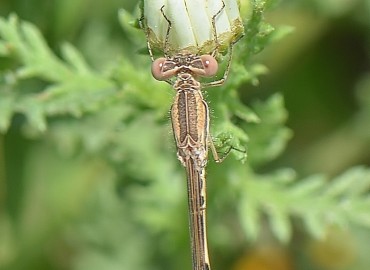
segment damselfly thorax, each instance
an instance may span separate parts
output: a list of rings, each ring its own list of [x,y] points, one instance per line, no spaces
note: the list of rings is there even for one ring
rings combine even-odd
[[[153,76],[157,79],[164,80],[174,76],[176,77],[172,87],[176,90],[176,95],[171,110],[172,126],[178,150],[178,157],[184,167],[187,159],[192,158],[195,162],[195,167],[198,171],[205,167],[207,161],[209,130],[209,112],[207,103],[204,100],[201,91],[201,84],[197,79],[202,76],[213,76],[217,71],[217,62],[212,56],[208,55],[199,56],[182,52],[170,58],[160,58],[154,61],[152,67]]]

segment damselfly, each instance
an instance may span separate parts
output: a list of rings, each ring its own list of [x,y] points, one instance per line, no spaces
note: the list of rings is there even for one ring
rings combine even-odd
[[[171,28],[171,22],[164,12],[164,6],[162,6],[161,12],[168,24],[164,48],[165,57],[154,60],[149,41],[148,42],[149,52],[153,61],[152,68],[152,73],[155,79],[166,81],[171,84],[176,92],[176,95],[171,110],[172,127],[177,147],[177,155],[182,165],[186,168],[187,176],[188,201],[193,270],[210,270],[210,265],[208,253],[206,231],[206,189],[205,168],[207,163],[208,147],[210,147],[217,163],[221,161],[217,154],[209,132],[209,111],[208,106],[202,95],[201,89],[222,84],[226,79],[230,67],[232,48],[232,43],[229,49],[229,61],[222,79],[202,84],[199,80],[202,77],[214,77],[218,69],[218,64],[215,58],[217,51],[217,46],[211,54],[207,55],[201,55],[193,54],[187,51],[182,51],[172,56],[168,55],[168,39]],[[216,20],[218,15],[222,12],[225,7],[224,1],[222,7],[212,18],[213,34],[216,44],[218,44],[216,29]]]

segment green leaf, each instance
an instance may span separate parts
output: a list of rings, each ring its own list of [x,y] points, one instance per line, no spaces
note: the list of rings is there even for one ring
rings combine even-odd
[[[260,232],[260,221],[261,223],[260,214],[260,210],[256,204],[256,203],[252,198],[254,197],[251,197],[243,196],[242,200],[240,201],[238,210],[241,220],[241,224],[247,236],[251,241],[255,241],[258,237]]]
[[[258,123],[261,121],[254,111],[247,106],[246,106],[237,98],[231,98],[229,102],[230,109],[233,114],[243,120],[247,122]]]
[[[36,130],[40,132],[44,132],[46,129],[47,124],[46,121],[44,113],[39,105],[32,100],[27,100],[29,101],[26,101],[28,113],[27,115],[28,121],[29,121],[31,126],[33,126]]]
[[[118,12],[118,16],[119,22],[121,26],[125,32],[128,38],[136,44],[141,44],[141,46],[146,47],[145,34],[144,36],[142,32],[141,35],[138,35],[138,30],[140,29],[137,23],[137,18],[135,17],[127,11],[121,8]],[[147,51],[147,47],[146,49],[146,53]]]
[[[315,213],[309,213],[311,214],[307,214],[304,219],[304,223],[308,232],[315,238],[318,239],[323,239],[325,236],[327,225],[324,223],[322,221],[318,215],[315,215]]]
[[[6,43],[5,42],[1,42],[0,40],[0,54],[1,56],[5,56],[7,55],[9,51]]]
[[[82,75],[93,75],[84,58],[83,57],[71,44],[65,43],[62,47],[62,54],[64,58],[71,66],[76,72]]]
[[[313,194],[321,192],[321,190],[325,187],[327,183],[327,179],[321,175],[313,175],[300,181],[295,186],[291,187],[290,192],[291,196],[298,198],[296,199],[298,200],[303,197],[307,197]]]
[[[341,188],[347,193],[351,196],[356,197],[365,194],[369,191],[370,185],[370,171],[366,167],[360,166],[358,167],[354,167],[350,169],[342,175],[338,177],[333,185],[329,187],[327,192],[331,195],[340,193]],[[344,180],[345,181],[351,184],[343,184]]]
[[[267,102],[256,102],[252,107],[260,119],[260,123],[256,124],[248,124],[245,128],[248,132],[251,142],[253,139],[253,143],[248,147],[249,155],[251,158],[250,162],[255,166],[271,160],[275,158],[284,150],[287,143],[291,136],[291,132],[284,126],[287,116],[287,114],[284,108],[284,103],[281,95],[277,94],[268,99]]]
[[[290,240],[292,232],[291,226],[289,218],[285,213],[280,211],[279,209],[271,208],[267,211],[272,231],[279,241],[286,243]]]
[[[5,96],[5,95],[0,98],[0,131],[3,132],[4,132],[9,128],[11,120],[14,110],[14,97],[10,96]],[[0,89],[0,94],[1,92],[1,87]]]

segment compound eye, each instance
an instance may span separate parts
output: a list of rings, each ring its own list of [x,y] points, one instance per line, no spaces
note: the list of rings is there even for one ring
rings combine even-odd
[[[157,58],[152,64],[151,71],[153,76],[156,80],[160,80],[160,81],[168,79],[171,76],[168,76],[168,74],[163,73],[163,66],[166,60],[166,58]]]
[[[201,59],[204,67],[205,75],[203,76],[208,77],[214,76],[217,73],[218,69],[218,64],[216,60],[213,56],[209,55],[204,55],[200,56]]]

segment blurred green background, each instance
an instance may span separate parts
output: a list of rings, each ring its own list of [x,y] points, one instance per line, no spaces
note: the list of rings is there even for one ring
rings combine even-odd
[[[53,52],[77,70],[75,74],[60,64],[54,64],[60,71],[49,70],[48,59],[34,59],[30,56],[0,53],[0,165],[0,269],[14,270],[33,269],[77,270],[190,269],[185,173],[176,158],[168,114],[173,94],[169,87],[154,81],[150,75],[150,61],[145,53],[145,36],[127,22],[139,17],[137,1],[121,0],[0,0],[0,16],[6,21],[11,13],[35,25],[41,32]],[[240,56],[245,49],[252,56],[247,42],[255,40],[252,31],[247,31],[247,37],[236,45],[235,60],[228,83],[222,89],[234,86],[233,97],[253,110],[261,120],[260,125],[252,120],[254,114],[232,112],[230,104],[226,110],[234,134],[241,131],[240,137],[247,136],[248,161],[243,164],[232,155],[221,165],[211,161],[208,167],[208,219],[210,255],[213,269],[258,270],[366,270],[370,264],[370,211],[369,207],[370,122],[370,0],[286,0],[282,1],[267,1],[266,21],[278,30],[269,38],[263,51],[247,59]],[[220,89],[216,88],[208,92],[216,134],[222,127]],[[319,187],[302,187],[301,200],[292,199],[291,182],[314,178],[322,174]],[[321,189],[332,177],[338,184],[334,203],[329,200],[319,203]],[[256,26],[249,10],[243,10],[243,19],[264,38],[262,25]],[[308,215],[324,204],[325,221]],[[266,1],[241,1],[244,9],[261,6]],[[261,197],[256,211],[248,204],[243,206],[254,195]],[[337,211],[336,205],[345,209],[348,198],[357,198],[344,211]],[[66,42],[73,44],[82,55],[77,57]],[[0,52],[7,51],[6,43],[0,43]],[[237,75],[243,65],[247,66],[245,74]],[[85,69],[82,57],[92,69]]]

